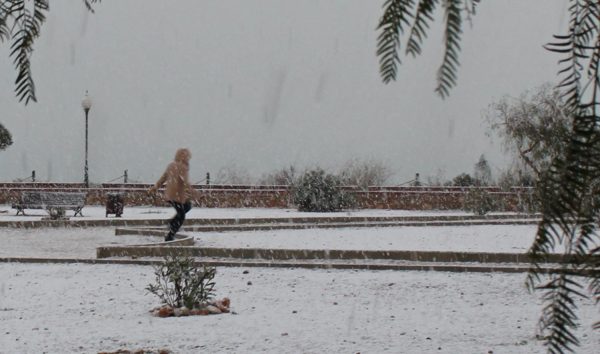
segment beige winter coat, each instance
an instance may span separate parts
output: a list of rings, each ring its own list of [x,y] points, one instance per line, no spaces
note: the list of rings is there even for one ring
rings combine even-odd
[[[165,185],[165,189],[164,196],[167,201],[173,201],[183,203],[190,200],[193,192],[189,180],[189,160],[191,155],[188,149],[179,149],[176,154],[175,160],[168,165],[164,173],[151,190],[153,191]]]

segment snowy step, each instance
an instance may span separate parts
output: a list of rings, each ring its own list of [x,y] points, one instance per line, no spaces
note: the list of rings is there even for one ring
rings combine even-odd
[[[284,268],[331,269],[366,270],[426,271],[463,272],[482,272],[491,273],[495,272],[506,273],[518,273],[527,272],[530,268],[529,264],[511,263],[479,263],[457,262],[453,263],[435,262],[394,261],[372,260],[300,260],[274,261],[255,259],[200,257],[195,260],[198,265],[202,265],[218,267],[251,267]],[[63,258],[20,258],[0,257],[0,262],[27,263],[71,263],[94,264],[141,265],[156,265],[162,263],[163,259],[159,257],[138,258],[134,257],[120,257],[97,259]],[[556,264],[545,264],[540,267],[541,272],[560,272],[560,266]]]
[[[164,257],[170,255],[182,255],[196,257],[223,258],[249,259],[269,261],[321,260],[325,261],[348,260],[382,260],[422,262],[445,262],[449,263],[464,262],[487,263],[504,263],[527,264],[530,260],[527,254],[521,253],[454,252],[444,251],[414,251],[392,250],[329,250],[307,249],[272,249],[250,248],[208,248],[191,246],[175,246],[167,247],[159,245],[151,246],[101,246],[96,249],[97,258],[124,257],[133,257],[137,258],[150,257]],[[544,262],[549,263],[564,263],[567,258],[559,254],[552,254]]]
[[[415,226],[430,222],[440,225],[444,222],[459,222],[503,223],[525,222],[530,219],[532,223],[539,221],[540,216],[535,214],[495,214],[486,216],[468,215],[442,215],[402,216],[337,216],[325,217],[321,216],[309,217],[293,217],[285,218],[281,217],[239,218],[190,218],[186,221],[186,225],[233,225],[278,224],[322,224],[379,223],[402,222],[406,224],[415,222]],[[0,221],[0,227],[19,228],[60,227],[98,227],[113,226],[117,227],[152,226],[163,226],[168,224],[169,219],[128,219],[111,218],[90,220],[82,219],[58,220],[21,220]]]
[[[488,225],[534,225],[538,223],[539,219],[504,219],[502,220],[475,220],[463,221],[459,220],[453,221],[376,221],[372,222],[316,223],[277,223],[259,224],[213,225],[188,225],[183,227],[181,231],[188,232],[216,232],[239,231],[289,230],[306,229],[351,228],[393,227],[444,226],[465,226]],[[163,228],[116,228],[115,235],[155,235],[156,232],[162,232]]]

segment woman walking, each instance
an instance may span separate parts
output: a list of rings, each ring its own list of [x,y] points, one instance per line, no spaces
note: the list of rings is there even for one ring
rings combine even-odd
[[[165,186],[164,196],[168,203],[175,208],[176,214],[170,221],[169,226],[169,231],[164,241],[170,241],[174,240],[174,236],[183,224],[186,214],[191,208],[191,197],[195,192],[192,188],[189,182],[189,161],[191,157],[191,152],[186,148],[179,148],[176,153],[174,161],[169,164],[163,174],[153,187],[150,188],[150,193],[155,193],[161,187]]]

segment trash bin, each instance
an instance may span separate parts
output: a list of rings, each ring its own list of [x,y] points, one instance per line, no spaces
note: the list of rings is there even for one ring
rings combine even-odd
[[[116,217],[120,217],[123,213],[124,201],[124,197],[122,193],[108,193],[106,199],[106,218],[110,214],[115,214]]]

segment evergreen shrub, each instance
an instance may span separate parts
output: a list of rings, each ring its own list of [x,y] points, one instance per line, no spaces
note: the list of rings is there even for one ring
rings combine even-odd
[[[146,288],[149,292],[159,297],[162,302],[174,308],[178,308],[184,306],[190,309],[199,307],[205,304],[215,296],[213,291],[215,284],[213,280],[216,274],[216,268],[203,266],[201,268],[195,264],[193,258],[184,256],[174,255],[165,257],[164,262],[154,267],[156,280],[155,284],[149,284]]]
[[[352,197],[341,189],[341,181],[339,177],[330,174],[326,174],[322,169],[315,169],[304,173],[295,183],[292,190],[294,204],[297,205],[299,211],[318,212],[330,212],[353,207],[355,203]]]
[[[474,213],[477,215],[484,215],[496,209],[496,203],[493,197],[490,193],[483,189],[479,188],[473,188],[467,192],[464,203],[463,210]]]

